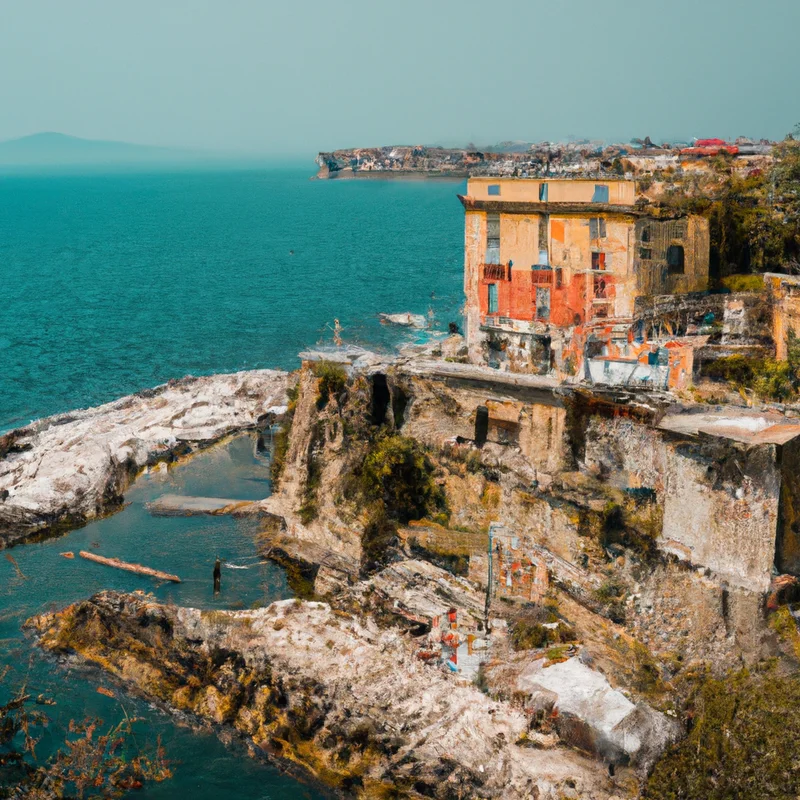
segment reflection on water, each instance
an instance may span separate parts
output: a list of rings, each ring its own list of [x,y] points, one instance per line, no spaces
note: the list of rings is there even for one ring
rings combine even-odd
[[[144,505],[166,493],[258,500],[270,494],[268,454],[256,448],[256,435],[241,435],[167,471],[142,476],[126,495],[129,505],[121,512],[56,539],[17,547],[10,551],[19,569],[6,559],[0,560],[0,669],[11,668],[2,687],[3,693],[26,682],[28,694],[52,697],[57,704],[46,709],[53,721],[38,749],[42,754],[62,743],[68,721],[97,715],[110,724],[118,721],[126,713],[145,718],[136,728],[137,744],[154,743],[160,734],[176,776],[164,784],[150,786],[136,796],[167,798],[186,792],[193,798],[247,797],[269,799],[315,797],[315,792],[280,774],[277,770],[247,757],[240,747],[226,748],[212,732],[194,733],[167,714],[121,692],[101,673],[76,666],[65,668],[44,657],[21,632],[21,624],[32,615],[63,606],[104,589],[151,591],[159,601],[205,608],[249,608],[290,596],[283,571],[275,565],[261,562],[255,548],[256,521],[225,516],[151,517]],[[76,555],[81,549],[138,563],[181,576],[182,584],[164,583],[83,560]],[[223,560],[221,593],[214,597],[212,575],[216,556]],[[115,688],[118,698],[110,698],[96,692],[99,685]],[[74,551],[74,560],[59,554]]]

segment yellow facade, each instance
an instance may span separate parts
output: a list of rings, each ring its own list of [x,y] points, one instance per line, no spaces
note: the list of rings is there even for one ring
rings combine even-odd
[[[635,182],[630,180],[605,180],[556,178],[547,180],[510,178],[473,177],[468,180],[468,195],[477,200],[500,200],[508,202],[592,203],[598,187],[606,187],[608,191],[608,200],[597,200],[614,205],[633,205],[636,197]],[[497,187],[498,194],[490,194],[490,187]],[[542,196],[542,185],[546,186],[546,197]]]
[[[662,218],[648,216],[638,205],[634,180],[539,179],[479,177],[470,179],[462,202],[465,208],[465,277],[467,341],[472,361],[491,361],[501,347],[503,360],[516,371],[547,370],[549,357],[535,341],[519,337],[535,336],[546,349],[555,332],[579,331],[583,342],[596,329],[633,321],[636,297],[705,290],[708,279],[709,242],[708,221],[698,216]],[[563,354],[575,348],[560,335]],[[498,342],[498,331],[520,335]]]

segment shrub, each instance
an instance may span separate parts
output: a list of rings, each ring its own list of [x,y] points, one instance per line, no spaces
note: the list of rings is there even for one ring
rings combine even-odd
[[[289,402],[285,416],[273,438],[270,469],[272,482],[277,488],[285,466],[285,460],[289,449],[291,429],[296,408],[299,391],[299,386],[294,386],[287,391]]]
[[[434,479],[434,466],[423,447],[413,439],[399,435],[380,437],[373,445],[364,462],[361,481],[364,494],[368,500],[382,502],[387,516],[405,523],[412,519],[419,519],[429,516],[435,516],[446,511],[446,498],[444,492]]]
[[[691,730],[686,738],[668,750],[655,765],[643,795],[648,800],[674,800],[754,798],[789,800],[800,796],[800,762],[796,756],[800,743],[800,680],[795,676],[784,676],[771,669],[755,674],[744,669],[720,678],[701,675],[688,699],[685,714]]]
[[[759,292],[764,290],[764,277],[760,274],[735,274],[722,278],[721,285],[733,292]]]
[[[361,536],[362,552],[362,569],[367,574],[381,568],[387,563],[392,544],[397,534],[397,523],[388,518],[381,504],[377,504],[374,508]]]
[[[702,372],[704,376],[728,381],[738,388],[750,389],[759,397],[766,400],[783,401],[790,399],[796,391],[798,374],[796,364],[794,340],[790,340],[789,361],[780,361],[770,358],[758,358],[735,355],[722,357],[704,366]]]
[[[594,592],[594,598],[603,607],[605,612],[612,621],[619,623],[625,622],[625,599],[627,590],[623,583],[614,577],[610,577],[599,587]]]
[[[328,361],[319,361],[314,364],[312,369],[314,376],[319,379],[319,391],[316,403],[318,410],[323,409],[327,404],[331,396],[336,397],[342,393],[346,387],[347,383],[347,374],[344,368],[339,364]]]

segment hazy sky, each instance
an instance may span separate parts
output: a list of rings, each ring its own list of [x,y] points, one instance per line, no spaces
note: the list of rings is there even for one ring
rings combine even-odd
[[[0,140],[45,130],[142,143],[303,155],[337,147],[375,144],[557,139],[571,135],[611,139],[725,136],[783,137],[800,119],[799,0],[673,0],[667,4],[634,0],[508,0],[492,3],[469,0],[339,0],[65,0],[0,0]]]

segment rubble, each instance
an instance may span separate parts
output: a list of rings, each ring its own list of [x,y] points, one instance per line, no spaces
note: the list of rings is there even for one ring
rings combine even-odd
[[[545,666],[543,659],[534,660],[518,677],[518,686],[530,697],[527,701],[531,706],[556,715],[556,726],[563,739],[579,747],[593,751],[611,763],[637,763],[647,770],[666,747],[677,739],[680,733],[680,726],[677,721],[650,708],[645,704],[635,705],[621,692],[612,688],[601,673],[586,666],[579,658],[573,657],[562,662]]]
[[[331,787],[366,798],[389,790],[440,798],[532,798],[556,800],[565,796],[609,800],[636,796],[636,782],[631,773],[621,768],[613,778],[590,758],[574,750],[551,746],[544,750],[527,746],[527,716],[507,703],[492,700],[472,686],[460,686],[414,657],[396,630],[380,631],[369,623],[334,613],[328,604],[287,600],[256,611],[209,611],[160,605],[146,596],[104,592],[91,599],[28,621],[45,650],[63,657],[77,657],[101,667],[146,698],[212,723],[232,727],[252,744],[252,751],[288,760]]]

